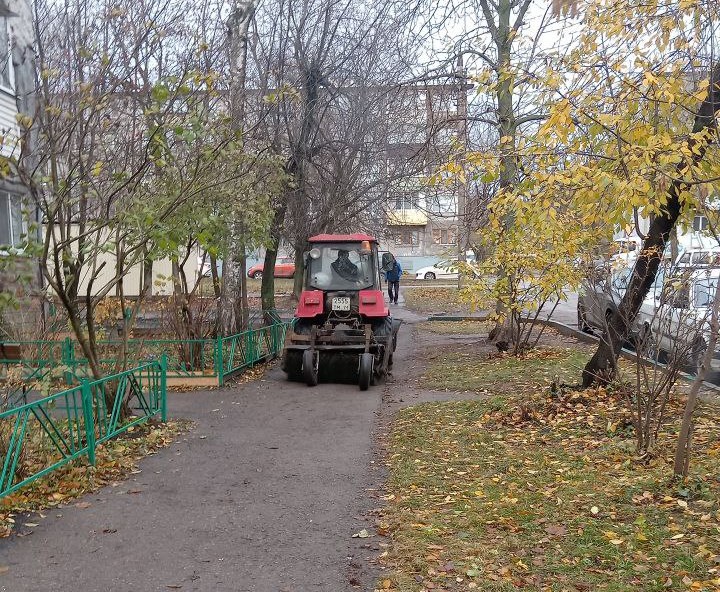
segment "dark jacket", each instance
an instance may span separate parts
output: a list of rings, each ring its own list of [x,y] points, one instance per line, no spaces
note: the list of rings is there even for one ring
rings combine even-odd
[[[386,280],[389,282],[398,282],[402,274],[402,268],[399,262],[395,259],[392,269],[386,272]]]

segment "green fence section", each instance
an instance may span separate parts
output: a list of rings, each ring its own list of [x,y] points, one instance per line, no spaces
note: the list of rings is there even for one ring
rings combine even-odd
[[[245,332],[229,337],[218,338],[216,367],[220,369],[219,376],[219,383],[222,387],[225,378],[261,361],[276,357],[283,348],[286,331],[293,323],[278,323]]]
[[[292,322],[279,322],[274,324],[246,331],[232,336],[213,339],[180,340],[170,339],[132,339],[127,342],[128,366],[138,366],[165,355],[167,359],[167,376],[172,378],[187,377],[215,377],[221,386],[225,378],[260,361],[276,356],[282,349],[286,331]],[[0,343],[0,369],[23,367],[23,378],[27,381],[41,380],[53,369],[62,369],[67,385],[73,385],[84,377],[89,377],[88,363],[82,352],[82,348],[70,338],[53,341],[19,341]],[[101,340],[97,344],[101,365],[106,372],[114,373],[117,360],[122,357],[123,342],[119,340]]]
[[[191,375],[198,372],[214,375],[215,341],[211,339],[179,340],[167,339],[131,339],[127,341],[128,366],[135,366],[160,357],[164,353],[168,359],[168,376],[174,377]],[[29,369],[38,369],[62,367],[71,368],[76,376],[87,375],[88,363],[79,344],[69,338],[55,341],[16,341],[0,344],[0,366],[9,367],[19,365]],[[120,340],[101,340],[96,343],[101,365],[111,370],[121,356],[124,343]],[[35,378],[32,372],[27,375],[29,379]]]
[[[87,457],[89,463],[95,464],[95,451],[97,445],[154,416],[159,416],[162,421],[166,421],[166,381],[165,358],[92,382],[84,380],[80,385],[0,413],[0,499],[41,477],[78,458]],[[127,418],[123,412],[129,409],[132,414]]]

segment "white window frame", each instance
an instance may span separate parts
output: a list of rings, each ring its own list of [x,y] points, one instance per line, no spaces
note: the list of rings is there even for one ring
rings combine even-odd
[[[27,236],[28,230],[26,221],[22,211],[23,207],[22,198],[21,194],[0,190],[0,200],[0,207],[5,206],[5,211],[0,211],[0,220],[6,220],[8,225],[8,234],[11,242],[7,245],[1,245],[8,247],[17,253],[23,252],[27,241]],[[16,237],[14,235],[15,228],[12,222],[13,202],[15,197],[20,199],[20,217],[21,223],[20,236]],[[0,254],[7,255],[7,251],[0,251]],[[25,238],[23,241],[23,235]]]
[[[6,85],[0,78],[0,90],[1,90],[15,97],[15,75],[12,57],[12,44],[9,26],[8,23],[8,17],[0,17],[1,22],[0,26],[4,27],[7,38],[7,63],[6,65],[8,73],[8,81],[10,86]]]
[[[693,216],[692,226],[694,232],[701,232],[708,229],[709,225],[709,221],[707,217],[701,214]],[[698,223],[696,229],[696,220]]]

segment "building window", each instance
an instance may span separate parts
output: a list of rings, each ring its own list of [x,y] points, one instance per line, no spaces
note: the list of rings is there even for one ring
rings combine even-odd
[[[455,227],[451,227],[447,229],[442,229],[436,228],[432,230],[433,236],[433,241],[435,244],[446,245],[455,245],[457,238],[457,231]]]
[[[402,210],[419,209],[419,200],[418,196],[408,195],[404,195],[396,197],[395,202],[395,210]]]
[[[11,50],[11,46],[6,17],[0,17],[0,86],[4,87],[8,89],[13,89],[14,85],[14,79],[12,67]]]
[[[695,215],[693,221],[693,230],[697,232],[707,230],[708,228],[708,218],[702,215]]]
[[[20,196],[6,193],[7,192],[0,192],[0,246],[20,248],[23,244],[26,230],[23,220],[22,211],[22,201]]]
[[[400,229],[396,231],[395,237],[395,241],[397,245],[407,245],[415,247],[420,245],[420,233],[418,230],[404,229]]]

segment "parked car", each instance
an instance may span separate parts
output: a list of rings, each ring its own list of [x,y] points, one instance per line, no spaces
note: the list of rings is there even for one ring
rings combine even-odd
[[[633,270],[626,267],[618,269],[613,267],[600,266],[596,268],[582,284],[578,295],[577,312],[578,326],[580,330],[591,333],[597,330],[602,331],[606,328],[609,318],[617,309],[619,304],[627,289]],[[630,329],[629,340],[634,343],[639,338],[641,325],[637,320]]]
[[[683,252],[678,258],[676,262],[676,267],[681,268],[693,268],[720,267],[720,248],[715,248],[693,249],[689,249]]]
[[[415,278],[419,280],[450,279],[458,279],[462,268],[470,272],[476,277],[478,275],[474,270],[472,262],[468,261],[459,262],[458,260],[436,262],[431,266],[422,267],[415,271]]]
[[[699,367],[709,342],[711,309],[720,281],[720,269],[713,268],[703,269],[680,269],[667,277],[660,290],[656,290],[650,294],[641,307],[638,317],[647,341],[662,355],[678,358],[692,371],[696,371]],[[720,370],[720,353],[716,348],[711,365],[713,370]]]
[[[274,277],[279,278],[290,278],[294,276],[295,272],[295,266],[293,260],[290,258],[279,257],[276,261],[274,273]],[[250,268],[247,273],[248,277],[255,279],[262,279],[264,268],[264,263],[259,263]]]

